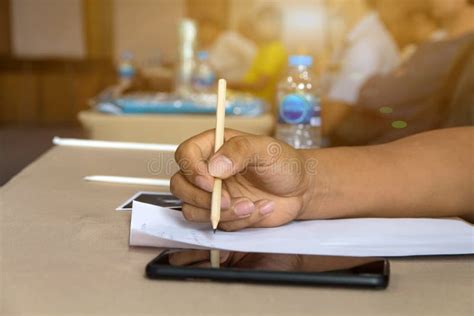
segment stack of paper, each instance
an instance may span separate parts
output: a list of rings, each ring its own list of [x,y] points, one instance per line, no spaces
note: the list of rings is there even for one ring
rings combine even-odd
[[[378,219],[374,218],[329,220],[297,221],[277,228],[252,228],[234,232],[219,231],[214,235],[209,223],[192,223],[185,220],[180,212],[157,206],[134,201],[133,204],[130,239],[130,246],[148,246],[172,248],[213,248],[232,251],[299,254],[354,256],[401,256],[424,255],[474,254],[474,228],[470,224],[458,219],[407,219]]]

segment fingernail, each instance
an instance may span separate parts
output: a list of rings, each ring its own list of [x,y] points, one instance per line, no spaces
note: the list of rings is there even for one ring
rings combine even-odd
[[[226,175],[231,174],[233,165],[232,161],[227,157],[222,155],[211,160],[209,164],[209,172],[212,176],[217,177],[221,177]]]
[[[213,188],[213,185],[210,180],[203,176],[199,175],[200,176],[196,176],[195,181],[197,186],[206,191],[211,192],[212,192]]]
[[[259,211],[261,215],[265,215],[269,214],[273,212],[275,207],[275,203],[272,201],[267,201],[260,206]]]
[[[252,202],[248,201],[242,201],[237,203],[236,203],[233,208],[235,214],[240,217],[245,217],[250,216],[250,214],[254,211],[255,207],[255,206]]]

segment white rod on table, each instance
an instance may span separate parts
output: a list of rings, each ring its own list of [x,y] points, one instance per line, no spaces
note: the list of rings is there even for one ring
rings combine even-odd
[[[176,151],[178,145],[172,144],[159,144],[143,143],[127,142],[107,141],[95,140],[77,139],[67,138],[53,137],[53,144],[63,146],[83,147],[98,148],[122,149],[141,150],[166,151],[172,152]]]
[[[131,177],[115,176],[97,175],[85,176],[83,180],[94,182],[120,183],[121,184],[129,184],[146,185],[155,186],[170,187],[170,180],[168,179],[145,178]]]

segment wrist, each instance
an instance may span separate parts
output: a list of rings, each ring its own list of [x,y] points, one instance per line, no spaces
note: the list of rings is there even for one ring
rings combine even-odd
[[[303,160],[304,187],[302,198],[303,199],[302,208],[297,218],[301,220],[316,219],[324,218],[325,217],[320,215],[324,212],[320,211],[326,196],[327,196],[329,189],[328,183],[329,183],[327,175],[324,174],[324,159],[320,159],[319,157],[324,154],[324,149],[307,149],[299,151]]]

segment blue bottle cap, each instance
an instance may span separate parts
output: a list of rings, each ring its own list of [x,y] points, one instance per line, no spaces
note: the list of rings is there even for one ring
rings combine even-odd
[[[288,57],[290,58],[288,59],[290,67],[291,66],[305,66],[307,67],[312,65],[313,61],[312,57],[307,55],[293,55]]]
[[[208,59],[208,55],[209,55],[207,51],[198,51],[197,53],[197,57],[198,59],[204,61],[202,60],[206,60]]]

